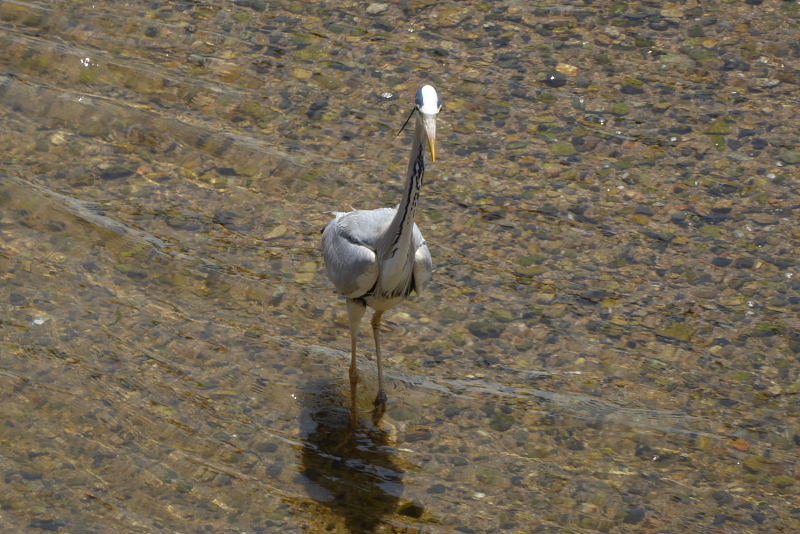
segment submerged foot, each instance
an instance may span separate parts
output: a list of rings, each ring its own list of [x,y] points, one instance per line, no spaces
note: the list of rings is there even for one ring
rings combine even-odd
[[[374,408],[372,418],[373,423],[377,425],[385,412],[386,408],[387,396],[381,389],[378,393],[374,402]]]

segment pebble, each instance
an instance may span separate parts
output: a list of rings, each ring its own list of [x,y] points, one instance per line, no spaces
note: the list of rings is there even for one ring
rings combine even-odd
[[[709,126],[706,131],[707,134],[713,134],[724,135],[729,134],[733,131],[729,122],[723,118],[718,118],[712,122]]]
[[[284,236],[289,229],[287,225],[280,224],[274,228],[263,238],[266,240],[273,239]]]
[[[388,4],[384,3],[372,3],[366,7],[366,12],[372,15],[379,14],[384,12],[389,8]]]
[[[747,471],[754,473],[760,472],[764,467],[763,460],[758,456],[754,455],[750,455],[742,461],[743,466],[745,467]]]
[[[301,80],[310,80],[312,76],[312,72],[306,69],[300,68],[295,68],[291,71],[294,78]]]
[[[66,143],[67,141],[65,134],[62,132],[57,132],[51,135],[49,140],[51,144],[58,146]]]
[[[262,12],[266,10],[268,4],[263,0],[234,0],[234,3],[237,5],[250,8],[254,10]]]
[[[431,439],[433,435],[432,431],[428,428],[418,427],[413,427],[408,430],[405,435],[405,441],[410,442],[427,441]]]
[[[787,475],[780,475],[772,478],[772,483],[776,486],[780,488],[786,488],[795,484],[796,480],[792,477]]]
[[[615,115],[624,115],[628,114],[631,110],[630,106],[626,104],[622,103],[615,103],[608,107],[608,112]]]
[[[712,496],[719,506],[729,504],[733,501],[733,497],[728,492],[721,490],[717,490],[712,493]]]
[[[567,76],[573,76],[577,75],[578,69],[577,67],[570,64],[564,63],[559,63],[556,67],[556,71],[563,74]]]
[[[412,502],[407,502],[409,503],[405,503],[398,508],[398,513],[405,516],[415,518],[419,518],[423,515],[424,511],[424,507],[420,504]]]
[[[770,225],[777,224],[779,220],[778,217],[772,214],[764,213],[755,213],[750,215],[750,219],[756,223],[762,225]]]
[[[780,159],[784,162],[788,164],[800,164],[800,150],[786,150],[779,155]]]
[[[636,78],[628,78],[623,81],[621,92],[625,94],[641,94],[645,91],[643,89],[644,83],[640,80]]]
[[[100,175],[102,179],[107,180],[115,180],[127,177],[134,175],[134,171],[129,168],[124,167],[120,166],[112,166],[105,170]]]
[[[541,82],[551,87],[560,87],[566,84],[567,79],[565,75],[560,71],[556,70],[555,72],[547,73]]]
[[[577,150],[571,142],[565,141],[560,141],[555,143],[551,146],[551,150],[555,155],[562,156],[571,156],[576,154]]]
[[[645,517],[646,513],[646,509],[642,507],[636,507],[628,510],[624,516],[623,523],[630,524],[636,524],[641,522]]]
[[[500,412],[496,414],[492,418],[489,423],[490,428],[499,432],[504,432],[508,430],[513,426],[516,421],[514,417],[510,414]]]
[[[486,319],[486,320],[473,322],[468,325],[468,330],[475,336],[482,339],[489,338],[498,338],[504,329],[504,326],[498,322]]]
[[[427,493],[434,494],[441,494],[446,492],[447,488],[442,484],[434,484],[434,485],[430,487],[427,489]]]
[[[663,329],[656,330],[656,334],[660,336],[676,339],[682,341],[689,341],[694,333],[694,329],[690,326],[683,323],[673,323],[673,324]]]

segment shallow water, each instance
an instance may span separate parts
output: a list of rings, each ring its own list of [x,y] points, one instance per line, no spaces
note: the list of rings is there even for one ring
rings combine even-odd
[[[799,12],[796,1],[675,3],[269,2],[236,0],[207,2],[0,2],[0,397],[0,528],[10,532],[768,532],[800,530],[798,398],[800,338]],[[383,339],[389,385],[389,407],[379,429],[368,424],[376,377],[368,326],[362,326],[361,430],[348,429],[348,335],[344,307],[324,275],[317,243],[330,211],[396,205],[408,151],[408,135],[396,136],[418,85],[432,82],[443,96],[437,161],[426,176],[418,220],[435,260],[431,289],[390,312]]]

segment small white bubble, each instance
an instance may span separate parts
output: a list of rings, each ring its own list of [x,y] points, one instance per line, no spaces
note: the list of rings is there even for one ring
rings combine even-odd
[[[393,93],[389,92],[385,92],[381,94],[381,97],[385,99],[390,99],[394,96]]]
[[[767,174],[767,178],[771,180],[774,180],[776,177],[775,173],[771,173],[771,172]]]
[[[38,326],[43,324],[49,319],[45,318],[37,318],[32,321],[32,324]]]
[[[793,277],[793,273],[789,272],[788,272],[784,275],[787,279],[791,279]]]

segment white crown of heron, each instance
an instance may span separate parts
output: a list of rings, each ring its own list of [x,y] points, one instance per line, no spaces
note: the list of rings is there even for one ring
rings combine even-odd
[[[437,92],[431,85],[424,85],[418,92],[416,102],[418,108],[424,115],[432,115],[438,113],[441,108],[441,102]]]

